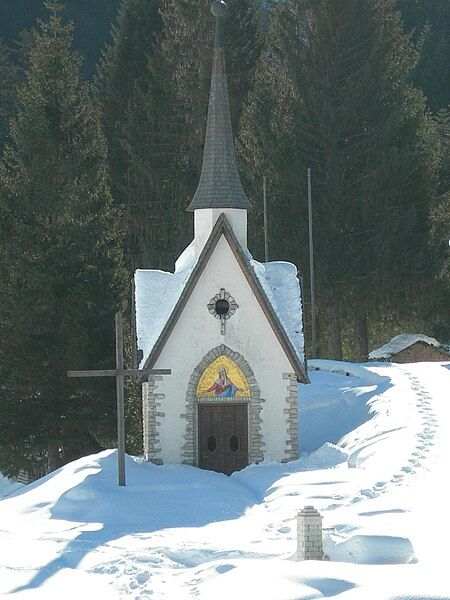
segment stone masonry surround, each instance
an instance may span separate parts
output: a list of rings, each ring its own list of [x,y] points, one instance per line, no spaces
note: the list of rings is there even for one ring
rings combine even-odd
[[[158,381],[162,381],[163,377],[160,375],[151,375],[142,387],[143,411],[143,432],[144,454],[145,460],[158,464],[162,464],[162,460],[160,456],[161,450],[159,440],[159,426],[158,417],[164,417],[165,415],[161,410],[162,402],[166,395],[156,392]]]
[[[186,422],[184,441],[182,448],[182,463],[196,466],[198,462],[198,456],[197,407],[196,390],[198,382],[204,371],[212,361],[222,355],[226,356],[233,360],[241,370],[246,378],[250,388],[250,398],[248,404],[249,463],[260,463],[264,457],[264,443],[261,430],[262,418],[261,419],[262,405],[265,401],[261,396],[260,391],[253,372],[247,362],[241,355],[223,344],[214,348],[207,353],[194,370],[187,387],[186,396],[186,410],[181,416]]]
[[[298,425],[298,383],[295,373],[283,373],[283,378],[288,381],[286,402],[288,407],[284,409],[284,413],[286,416],[286,427],[287,435],[285,453],[285,461],[296,460],[299,456]]]

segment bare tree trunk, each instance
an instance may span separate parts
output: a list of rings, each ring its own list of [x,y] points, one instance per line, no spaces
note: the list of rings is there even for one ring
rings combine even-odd
[[[48,454],[48,463],[47,472],[49,473],[59,468],[60,464],[60,458],[59,447],[58,443],[52,441],[49,442],[47,450]]]
[[[337,303],[334,300],[329,302],[327,309],[328,325],[328,354],[330,359],[338,360],[342,360],[342,350],[341,327],[340,311]]]
[[[363,362],[367,361],[368,355],[368,333],[367,312],[365,306],[362,304],[358,304],[356,308],[355,322],[355,326],[357,358],[358,361]]]

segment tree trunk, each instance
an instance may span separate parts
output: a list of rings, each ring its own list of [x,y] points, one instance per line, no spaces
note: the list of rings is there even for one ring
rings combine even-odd
[[[50,473],[60,467],[60,460],[59,445],[57,442],[51,441],[48,445],[47,451],[48,453],[48,463],[47,472]]]
[[[356,307],[355,323],[356,345],[356,350],[357,360],[361,362],[367,361],[368,355],[368,334],[367,313],[364,305],[361,304]]]
[[[330,359],[338,360],[342,360],[342,350],[341,327],[341,323],[339,305],[333,300],[328,305],[327,309],[328,325],[328,354]]]

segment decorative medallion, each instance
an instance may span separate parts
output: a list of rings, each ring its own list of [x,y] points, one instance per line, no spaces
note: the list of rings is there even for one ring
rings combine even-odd
[[[226,356],[221,355],[210,363],[203,373],[197,385],[196,394],[197,397],[205,398],[250,397],[250,389],[247,381],[243,373],[236,363]]]
[[[215,317],[220,320],[221,326],[221,334],[225,335],[225,321],[231,317],[239,307],[238,305],[230,293],[223,288],[221,288],[219,293],[210,300],[208,307],[209,312]]]

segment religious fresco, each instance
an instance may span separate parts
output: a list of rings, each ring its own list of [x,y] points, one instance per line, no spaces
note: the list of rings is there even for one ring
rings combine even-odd
[[[222,355],[212,361],[205,370],[202,375],[197,386],[196,393],[197,397],[250,397],[250,391],[248,383],[244,375],[236,363],[226,356]]]

